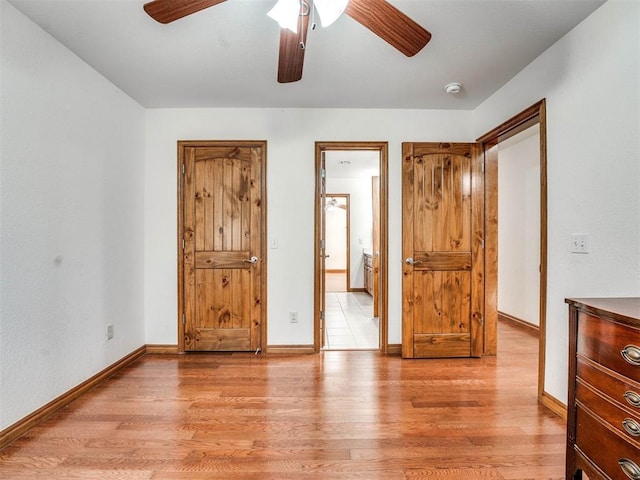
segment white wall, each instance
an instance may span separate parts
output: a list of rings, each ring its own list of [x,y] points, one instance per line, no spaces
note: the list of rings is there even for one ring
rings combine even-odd
[[[0,422],[0,431],[144,344],[143,303],[143,242],[144,110],[5,1],[0,1],[0,172]],[[106,324],[114,324],[114,339],[106,342]]]
[[[539,126],[535,125],[499,145],[498,169],[498,310],[528,323],[539,325],[540,259],[540,145]]]
[[[613,296],[640,296],[640,78],[640,2],[610,0],[542,55],[474,111],[474,135],[479,136],[545,96],[547,101],[548,163],[548,290],[546,362],[546,392],[566,402],[567,368],[567,307],[564,302],[565,297]],[[574,233],[589,234],[590,252],[587,256],[569,253],[569,236]]]
[[[389,141],[389,258],[389,342],[401,343],[401,141],[468,141],[471,137],[471,112],[457,111],[378,110],[304,109],[158,109],[147,111],[145,217],[146,240],[145,257],[145,309],[147,344],[177,344],[176,255],[177,242],[176,209],[176,141],[192,139],[266,139],[268,143],[267,176],[268,236],[278,238],[279,249],[268,249],[268,345],[313,344],[314,166],[314,141]],[[299,322],[293,325],[288,322],[289,311],[299,311]]]
[[[373,241],[372,177],[361,178],[328,178],[327,179],[327,190],[333,192],[350,194],[350,288],[364,288],[364,272],[363,249],[371,253]]]

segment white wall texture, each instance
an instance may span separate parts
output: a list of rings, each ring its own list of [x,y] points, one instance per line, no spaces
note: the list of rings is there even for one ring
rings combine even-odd
[[[627,0],[610,0],[539,57],[473,112],[475,136],[480,136],[541,98],[547,99],[548,169],[548,290],[545,390],[562,401],[566,401],[567,367],[567,307],[564,302],[565,297],[619,296],[640,296],[640,37],[640,2]],[[569,236],[574,233],[588,234],[590,246],[589,255],[577,255],[569,253]]]
[[[313,345],[314,179],[314,145],[316,141],[389,141],[389,343],[401,343],[401,141],[469,141],[471,112],[461,111],[299,109],[152,109],[147,111],[145,211],[145,313],[148,344],[175,344],[177,340],[176,260],[177,236],[176,213],[176,141],[193,139],[267,139],[268,237],[278,237],[279,249],[268,249],[268,345]],[[299,311],[299,322],[293,325],[288,322],[289,311]]]
[[[0,340],[0,431],[144,344],[143,303],[143,260],[144,110],[95,71],[3,0],[0,4],[0,165]],[[114,325],[114,339],[106,342],[106,324]]]
[[[502,312],[535,325],[539,325],[540,261],[540,145],[539,126],[535,125],[499,145],[498,171],[498,310]]]

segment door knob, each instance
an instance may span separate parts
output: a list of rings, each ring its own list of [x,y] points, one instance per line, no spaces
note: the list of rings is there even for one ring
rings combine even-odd
[[[416,263],[412,257],[409,257],[405,259],[405,263],[409,265],[414,265]]]
[[[258,258],[257,256],[253,256],[249,259],[243,259],[242,262],[244,263],[248,263],[255,264],[258,262]]]

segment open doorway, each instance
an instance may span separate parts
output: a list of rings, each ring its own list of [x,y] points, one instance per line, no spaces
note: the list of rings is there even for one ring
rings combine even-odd
[[[498,143],[498,301],[498,319],[515,323],[530,330],[535,336],[539,334],[540,274],[540,132],[539,124],[534,124],[506,140]]]
[[[387,335],[386,302],[387,240],[387,143],[364,143],[324,142],[316,144],[316,218],[315,310],[316,314],[315,331],[316,352],[322,349],[354,349],[381,350],[386,353]],[[347,245],[341,247],[344,238]]]
[[[499,284],[508,282],[508,278],[499,279],[499,180],[499,167],[501,160],[509,162],[509,154],[505,151],[512,142],[519,143],[528,139],[532,144],[529,148],[537,149],[538,155],[533,162],[538,164],[523,177],[522,184],[529,182],[529,188],[538,188],[538,196],[521,201],[538,202],[538,223],[530,222],[528,228],[535,228],[535,233],[529,232],[529,236],[538,236],[538,253],[533,252],[530,245],[527,253],[535,257],[526,263],[538,263],[538,272],[529,272],[529,281],[538,282],[538,291],[533,301],[537,300],[537,320],[521,322],[519,317],[508,318],[503,314],[501,318],[520,324],[531,330],[539,337],[538,361],[538,400],[543,404],[561,416],[565,415],[566,407],[558,400],[547,394],[544,389],[546,362],[545,352],[546,338],[547,268],[547,179],[546,126],[546,101],[543,99],[500,125],[477,140],[483,147],[485,166],[485,204],[486,208],[485,225],[486,237],[485,256],[486,260],[485,287],[486,323],[496,325],[499,308]],[[535,313],[527,313],[526,316],[535,316]],[[507,213],[504,206],[502,214]],[[488,318],[494,314],[497,318]],[[508,255],[504,250],[501,255]],[[521,191],[520,196],[526,195]]]
[[[344,293],[349,291],[351,273],[350,250],[350,194],[344,194],[328,193],[325,198],[324,206],[325,212],[325,229],[326,233],[325,256],[325,284],[327,293]]]

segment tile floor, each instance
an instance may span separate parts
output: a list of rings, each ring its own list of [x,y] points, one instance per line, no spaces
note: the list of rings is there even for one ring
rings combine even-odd
[[[379,319],[372,316],[373,312],[372,298],[367,292],[326,292],[325,299],[325,349],[379,349]]]

